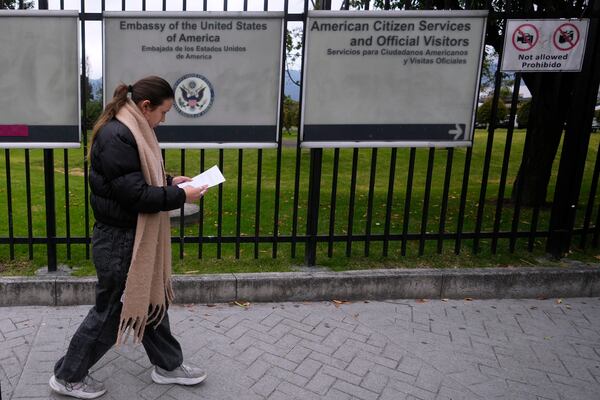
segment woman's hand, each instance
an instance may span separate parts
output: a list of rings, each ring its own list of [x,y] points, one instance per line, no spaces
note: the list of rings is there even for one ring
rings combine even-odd
[[[182,189],[184,190],[186,194],[186,198],[185,202],[188,203],[192,203],[197,201],[206,193],[208,189],[208,185],[204,185],[200,187],[198,187],[188,186]]]
[[[176,176],[178,177],[173,177],[172,182],[172,186],[177,185],[184,182],[191,181],[192,179],[188,177],[184,176]]]

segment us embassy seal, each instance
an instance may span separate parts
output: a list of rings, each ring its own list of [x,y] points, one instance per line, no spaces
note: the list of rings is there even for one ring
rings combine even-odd
[[[183,76],[176,82],[174,87],[175,99],[175,109],[182,115],[188,117],[199,117],[205,114],[211,108],[214,98],[214,90],[209,80],[205,77],[199,74],[188,74]]]

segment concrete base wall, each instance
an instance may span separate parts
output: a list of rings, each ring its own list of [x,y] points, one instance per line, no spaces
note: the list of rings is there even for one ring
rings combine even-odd
[[[467,297],[483,299],[499,298],[576,297],[589,297],[600,296],[600,268],[582,266],[563,268],[498,268],[445,270],[431,269],[391,269],[338,272],[314,272],[227,274],[192,276],[174,276],[173,283],[177,303],[220,303],[238,300],[263,302],[380,299],[423,298],[441,298],[458,299]],[[96,278],[47,277],[41,278],[0,278],[0,306],[49,305],[63,306],[94,303]]]

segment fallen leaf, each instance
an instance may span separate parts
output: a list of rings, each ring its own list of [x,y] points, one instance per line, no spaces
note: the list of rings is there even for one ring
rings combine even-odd
[[[562,304],[563,300],[562,302],[562,298],[561,300],[560,298],[556,300],[556,304]]]
[[[465,301],[473,301],[473,298],[469,297],[464,298]]]
[[[446,302],[448,302],[450,300],[446,298],[442,298],[441,301]]]
[[[544,338],[545,340],[549,340],[553,337],[549,336],[545,336]]]
[[[567,304],[566,307],[567,309],[571,309],[571,306]]]
[[[347,304],[350,302],[343,300],[337,300],[336,299],[332,300],[333,303],[338,304]]]
[[[190,271],[186,271],[183,273],[188,274],[196,274],[200,272],[199,270],[192,270]]]
[[[416,299],[415,302],[418,303],[425,303],[429,301],[426,299]]]
[[[249,302],[241,301],[234,301],[234,304],[243,308],[249,307],[250,305],[250,303]]]

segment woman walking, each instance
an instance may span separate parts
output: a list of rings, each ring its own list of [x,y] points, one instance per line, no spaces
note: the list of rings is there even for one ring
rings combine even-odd
[[[173,295],[170,279],[171,271],[170,223],[167,211],[182,207],[185,202],[195,202],[205,194],[207,187],[196,188],[189,186],[182,189],[176,185],[191,178],[165,176],[161,153],[154,130],[165,118],[173,103],[174,94],[170,84],[160,77],[148,76],[129,86],[122,84],[116,88],[113,99],[109,102],[94,127],[89,151],[90,171],[91,205],[96,219],[92,239],[93,260],[97,273],[96,303],[81,324],[71,340],[66,354],[55,363],[54,373],[49,382],[51,389],[60,394],[85,399],[92,399],[103,395],[106,391],[104,385],[89,376],[89,369],[116,343],[124,343],[130,334],[135,344],[141,342],[154,368],[151,375],[154,383],[192,385],[202,382],[206,377],[205,371],[185,365],[180,345],[171,333],[167,311]]]

